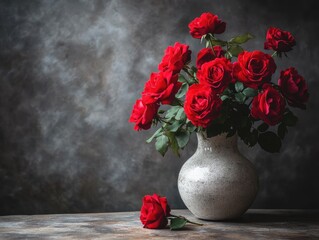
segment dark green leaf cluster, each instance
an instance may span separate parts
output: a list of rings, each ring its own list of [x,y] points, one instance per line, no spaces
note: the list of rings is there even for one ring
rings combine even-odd
[[[189,142],[190,136],[192,132],[197,131],[197,129],[186,117],[183,106],[174,106],[167,110],[164,118],[158,120],[162,122],[162,126],[154,133],[152,137],[147,140],[148,144],[155,139],[155,146],[158,151],[164,156],[170,146],[173,152],[179,156],[179,149],[183,149],[187,144]]]

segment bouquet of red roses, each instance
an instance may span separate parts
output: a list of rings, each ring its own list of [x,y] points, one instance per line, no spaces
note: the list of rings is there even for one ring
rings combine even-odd
[[[158,72],[151,74],[141,94],[141,98],[136,101],[129,121],[135,123],[135,130],[148,129],[152,126],[161,125],[147,142],[155,141],[156,148],[163,156],[170,146],[174,152],[179,155],[179,149],[183,149],[189,141],[190,134],[194,132],[202,132],[209,138],[224,133],[229,137],[237,133],[240,138],[249,146],[253,146],[258,143],[263,149],[269,152],[279,152],[282,140],[286,135],[288,128],[296,124],[297,118],[288,107],[296,107],[304,109],[309,96],[306,82],[293,66],[281,71],[280,76],[277,83],[272,82],[272,77],[276,70],[275,60],[287,55],[296,43],[291,33],[271,26],[267,31],[264,49],[273,50],[272,56],[259,50],[251,51],[245,51],[241,45],[254,37],[250,34],[243,34],[227,40],[218,39],[215,34],[222,34],[226,28],[226,24],[215,15],[210,13],[204,13],[189,23],[189,27],[191,36],[206,42],[206,46],[197,53],[196,66],[190,66],[191,52],[188,45],[176,43],[166,49],[162,60],[158,66]],[[169,108],[159,108],[168,104]]]

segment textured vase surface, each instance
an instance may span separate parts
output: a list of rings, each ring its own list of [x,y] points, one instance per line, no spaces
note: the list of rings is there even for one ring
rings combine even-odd
[[[198,218],[208,220],[221,220],[234,219],[239,217],[250,207],[256,196],[258,188],[258,178],[255,168],[251,162],[247,159],[238,151],[237,142],[237,135],[226,139],[226,135],[221,135],[207,139],[202,133],[197,134],[198,140],[198,146],[194,155],[184,163],[180,171],[178,179],[178,186],[179,192],[183,201],[189,210]]]

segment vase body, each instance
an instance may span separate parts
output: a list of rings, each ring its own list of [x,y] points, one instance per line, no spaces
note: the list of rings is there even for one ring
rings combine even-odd
[[[226,138],[225,134],[207,139],[202,133],[198,133],[198,146],[194,155],[184,163],[180,171],[178,179],[178,188],[182,199],[188,209],[198,218],[208,220],[221,220],[234,219],[239,217],[250,207],[256,196],[258,188],[258,179],[256,171],[252,163],[248,160],[238,151],[237,142],[237,136]]]

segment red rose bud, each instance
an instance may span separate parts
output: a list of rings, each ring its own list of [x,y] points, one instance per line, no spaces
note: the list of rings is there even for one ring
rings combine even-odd
[[[291,67],[283,71],[281,71],[280,77],[278,81],[278,85],[279,85],[283,94],[286,98],[289,105],[295,107],[305,108],[305,104],[308,100],[309,96],[308,89],[306,82],[303,77],[299,75],[296,69],[292,67]]]
[[[187,117],[195,126],[201,126],[205,128],[215,119],[220,115],[221,108],[222,104],[222,100],[214,93],[212,89],[206,85],[200,84],[193,84],[189,89],[186,95],[184,106],[184,110]]]
[[[143,201],[143,202],[140,213],[140,219],[142,223],[145,228],[154,229],[165,228],[168,222],[167,218],[170,214],[170,208],[167,202],[167,201],[166,197],[161,197],[157,194],[153,194],[152,196],[148,195],[144,196]]]
[[[191,52],[188,45],[182,44],[177,42],[172,46],[168,46],[165,52],[161,62],[157,68],[161,71],[171,71],[174,73],[179,73],[181,70],[185,65],[185,64],[191,60]]]
[[[276,65],[273,58],[268,54],[266,54],[260,51],[254,51],[250,52],[244,51],[238,55],[238,62],[234,63],[233,74],[234,78],[244,83],[245,86],[248,87],[257,89],[257,88],[265,83],[269,82],[273,73],[274,73],[276,69]]]
[[[146,130],[150,128],[153,120],[157,113],[159,106],[158,104],[144,104],[142,100],[138,99],[133,107],[132,113],[130,117],[129,122],[135,123],[134,130],[138,131],[142,129]]]
[[[231,62],[227,59],[225,58],[217,58],[213,60],[202,65],[202,67],[198,70],[197,75],[196,75],[201,85],[202,84],[207,85],[212,88],[216,93],[220,93],[223,92],[228,85],[232,80],[232,74],[233,66]]]
[[[295,39],[290,32],[282,30],[278,28],[272,27],[270,27],[267,32],[266,35],[266,41],[264,44],[264,48],[267,49],[271,49],[280,53],[283,52],[287,52],[293,49],[291,48],[296,45],[296,43]]]
[[[221,21],[218,17],[218,16],[211,13],[204,13],[199,17],[195,18],[194,20],[190,22],[188,26],[192,37],[199,39],[204,35],[209,33],[214,34],[220,34],[224,32],[226,27],[226,23]]]
[[[148,104],[161,102],[163,104],[171,104],[174,99],[176,94],[180,88],[182,84],[181,82],[178,82],[178,76],[176,73],[174,76],[172,72],[160,72],[158,73],[153,73],[150,75],[150,79],[145,83],[144,91],[142,93],[142,98],[144,103]]]
[[[216,58],[220,58],[224,56],[225,52],[221,47],[222,46],[214,46],[212,50],[212,48],[204,48],[198,52],[196,63],[197,69],[200,69],[203,64],[210,61],[214,60]]]
[[[286,106],[285,100],[281,94],[274,88],[269,84],[266,84],[262,87],[264,88],[263,92],[259,93],[256,97],[255,96],[252,103],[251,114],[255,119],[259,119],[263,120],[267,124],[272,126],[277,124],[282,120],[285,109],[285,104]]]

